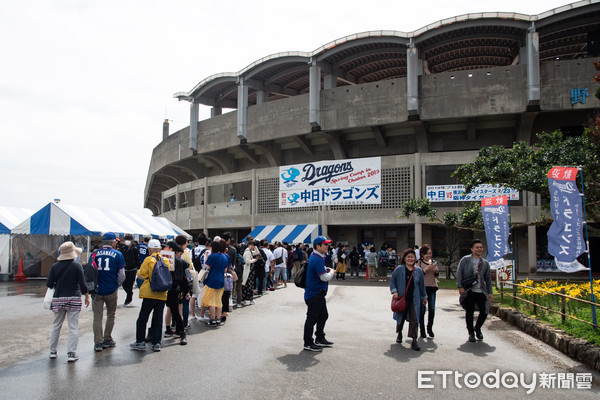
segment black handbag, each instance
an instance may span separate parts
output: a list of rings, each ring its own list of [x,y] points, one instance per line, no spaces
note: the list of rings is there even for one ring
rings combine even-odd
[[[466,290],[470,289],[478,284],[478,277],[474,275],[474,276],[464,279],[461,283],[462,287]]]

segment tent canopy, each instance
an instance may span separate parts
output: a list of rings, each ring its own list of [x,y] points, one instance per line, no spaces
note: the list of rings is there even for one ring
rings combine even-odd
[[[191,240],[191,236],[182,229],[173,224],[165,218],[148,215],[102,210],[96,208],[59,204],[51,202],[12,229],[12,234],[57,235],[69,235],[100,236],[106,232],[113,232],[121,237],[125,234],[142,235],[157,237],[172,238],[180,234],[186,235]]]
[[[24,208],[20,208],[6,207],[0,206],[0,234],[10,234],[12,229],[20,223],[22,222],[33,214],[34,210]]]
[[[256,239],[266,239],[270,242],[286,242],[291,244],[294,243],[311,243],[319,235],[320,229],[319,225],[313,224],[307,225],[272,225],[258,226],[249,234]]]

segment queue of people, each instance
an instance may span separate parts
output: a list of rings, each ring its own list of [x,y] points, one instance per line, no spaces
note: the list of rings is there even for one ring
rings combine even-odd
[[[315,238],[312,247],[279,243],[271,244],[265,239],[257,241],[250,237],[241,245],[235,244],[229,231],[210,239],[203,234],[198,236],[196,246],[190,246],[186,237],[181,235],[165,244],[156,239],[147,238],[137,247],[128,236],[121,247],[115,233],[107,232],[102,237],[102,246],[91,253],[85,273],[79,259],[81,252],[71,241],[60,246],[58,261],[50,270],[46,285],[54,291],[51,308],[55,315],[50,342],[50,359],[56,359],[59,334],[65,317],[69,326],[68,362],[77,361],[78,316],[82,306],[81,296],[85,294],[85,305],[93,308],[94,351],[100,351],[117,345],[112,337],[119,286],[123,285],[126,295],[124,306],[131,306],[133,281],[137,278],[142,303],[135,326],[135,341],[129,345],[132,350],[145,351],[149,341],[153,351],[160,351],[163,337],[177,336],[181,345],[187,345],[186,330],[190,328],[189,320],[204,322],[210,327],[222,326],[233,309],[254,305],[255,299],[280,286],[284,286],[298,274],[305,271],[306,279],[304,294],[307,311],[304,327],[304,350],[318,352],[324,347],[332,347],[333,343],[326,339],[324,330],[328,315],[326,300],[329,282],[333,277],[345,280],[346,263],[350,264],[352,277],[358,274],[359,253],[356,247],[351,251],[343,245],[331,250],[331,241],[322,236]],[[393,298],[403,297],[406,305],[404,311],[392,313],[396,324],[396,342],[402,343],[404,325],[407,320],[412,350],[420,351],[418,338],[435,337],[433,329],[439,268],[433,258],[430,245],[422,245],[418,257],[414,247],[404,250],[390,280],[390,291]],[[475,239],[471,245],[471,253],[460,260],[457,273],[457,285],[466,314],[468,341],[484,340],[481,329],[487,315],[492,294],[489,263],[482,258],[483,244]],[[366,250],[364,257],[370,270],[382,262],[388,250],[384,245],[378,254],[373,246]],[[94,268],[94,284],[90,286],[87,268]],[[474,313],[477,306],[479,315],[474,325]],[[103,327],[104,308],[107,319]],[[152,313],[151,325],[146,327]]]

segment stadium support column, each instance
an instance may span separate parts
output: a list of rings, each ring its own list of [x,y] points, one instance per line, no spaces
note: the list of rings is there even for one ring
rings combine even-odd
[[[238,78],[238,97],[237,120],[237,135],[238,139],[243,140],[247,140],[247,118],[248,96],[248,87],[244,80],[243,76]]]
[[[215,106],[211,108],[211,118],[217,116],[222,115],[222,108],[223,107]]]
[[[418,85],[419,65],[418,52],[415,46],[412,38],[407,49],[407,102],[408,120],[419,120],[419,100]]]
[[[198,126],[199,110],[199,103],[197,103],[192,100],[190,104],[190,118],[189,141],[189,148],[193,151],[197,151]]]
[[[316,60],[311,59],[309,74],[309,122],[313,131],[320,130],[320,101],[321,79],[321,68],[317,64]]]
[[[168,119],[164,119],[163,126],[163,141],[167,139],[169,135],[169,121]]]
[[[414,189],[413,198],[421,198],[422,193],[421,154],[417,152],[416,154],[415,152],[414,171],[413,177],[414,181]],[[420,221],[420,217],[416,216],[415,219],[415,223],[414,227],[415,231],[415,244],[422,246],[422,224]]]
[[[266,102],[267,97],[266,95],[267,93],[263,90],[258,90],[256,93],[256,104],[261,104],[265,102]]]
[[[528,30],[527,37],[527,84],[528,98],[527,111],[536,111],[540,109],[540,65],[539,42],[539,36],[535,29],[533,21],[531,26]]]

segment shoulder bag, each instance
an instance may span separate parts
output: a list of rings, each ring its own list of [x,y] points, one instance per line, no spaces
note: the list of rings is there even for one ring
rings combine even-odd
[[[391,304],[391,311],[401,313],[405,311],[406,307],[406,300],[405,298],[406,290],[410,285],[414,272],[414,267],[410,277],[407,285],[406,286],[405,293],[401,296],[395,297],[397,298],[392,297]]]

